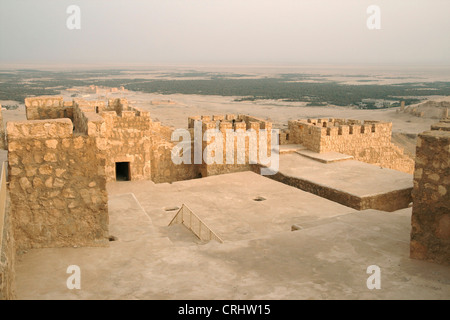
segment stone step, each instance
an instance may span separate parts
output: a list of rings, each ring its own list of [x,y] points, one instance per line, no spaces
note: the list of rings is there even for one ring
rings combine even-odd
[[[279,153],[282,154],[289,154],[294,153],[300,150],[304,150],[307,148],[302,145],[298,144],[292,144],[288,145],[280,145],[279,148]]]
[[[349,160],[353,160],[354,158],[353,156],[335,152],[318,153],[306,149],[304,150],[300,150],[295,152],[300,155],[314,160],[319,162],[326,163],[331,163],[345,161]]]

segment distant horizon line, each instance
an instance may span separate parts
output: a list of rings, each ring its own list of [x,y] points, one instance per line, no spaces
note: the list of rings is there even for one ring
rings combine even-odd
[[[254,69],[259,68],[318,68],[326,68],[343,69],[347,68],[356,69],[407,69],[450,69],[450,64],[384,64],[359,64],[337,63],[224,63],[214,63],[210,62],[196,63],[134,63],[105,63],[101,64],[97,63],[68,63],[28,62],[16,62],[12,63],[6,62],[0,62],[0,70],[35,69],[40,68],[40,70],[59,70],[63,69],[70,70],[76,70],[95,69],[99,70],[112,69],[130,70],[142,68],[250,68]]]

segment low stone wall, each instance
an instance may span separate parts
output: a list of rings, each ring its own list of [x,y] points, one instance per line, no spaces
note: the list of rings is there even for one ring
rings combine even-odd
[[[0,261],[0,300],[10,300],[15,298],[15,245],[11,220],[11,213],[9,209],[7,198],[6,176],[4,167],[2,171],[0,187]]]
[[[126,99],[114,98],[116,99],[109,99],[108,102],[107,109],[106,107],[105,111],[115,111],[117,115],[121,116],[122,111],[126,111],[130,109],[129,108],[128,100]]]
[[[3,232],[0,236],[4,237],[2,247],[0,250],[0,300],[11,300],[15,298],[15,245],[11,221],[11,216],[8,212],[5,218]]]
[[[410,249],[412,258],[431,261],[437,263],[450,265],[450,131],[445,130],[445,125],[438,125],[433,128],[444,128],[443,130],[434,130],[425,132],[419,135],[417,146],[415,171],[414,176],[413,206],[411,240]]]
[[[38,120],[51,119],[66,118],[73,119],[73,106],[72,102],[64,102],[63,97],[61,96],[40,96],[38,97],[26,98],[25,101],[27,120]]]
[[[172,160],[172,151],[176,144],[170,142],[155,134],[153,134],[151,152],[152,152],[151,159],[151,180],[156,183],[163,183],[187,180],[198,178],[200,177],[200,165],[195,165],[193,151],[191,154],[191,164],[182,164],[176,165]],[[191,144],[191,148],[193,148],[193,144]]]
[[[356,160],[412,174],[414,169],[414,160],[403,153],[403,150],[391,143],[392,123],[386,123],[375,121],[365,121],[341,119],[305,119],[296,121],[289,121],[290,143],[301,144],[311,151],[321,153],[329,152],[333,151],[353,156]],[[289,143],[284,140],[284,144]]]
[[[286,139],[285,144],[301,144],[310,150],[314,152],[321,152],[321,148],[322,130],[320,126],[315,126],[309,123],[305,120],[293,120],[288,122],[288,126],[290,134],[288,139]]]
[[[8,138],[9,186],[11,197],[11,206],[15,239],[19,250],[44,247],[89,246],[108,245],[108,216],[105,169],[105,153],[98,148],[96,138],[92,136],[74,135],[72,121],[68,119],[39,121],[8,122],[7,127]]]
[[[200,167],[200,173],[202,177],[237,172],[247,171],[251,170],[251,162],[258,163],[262,161],[259,157],[260,146],[266,148],[267,157],[271,156],[272,123],[268,121],[263,120],[246,115],[242,115],[226,114],[228,115],[196,116],[188,118],[188,128],[192,131],[196,121],[201,120],[202,130],[202,139],[206,138],[207,141],[202,140],[202,154],[208,154],[203,157],[203,162]],[[222,156],[216,154],[216,147],[220,153],[220,147],[217,147],[215,133],[216,129],[220,131],[222,139]],[[267,134],[267,140],[262,139],[262,130],[266,130]],[[227,157],[232,160],[227,163]]]

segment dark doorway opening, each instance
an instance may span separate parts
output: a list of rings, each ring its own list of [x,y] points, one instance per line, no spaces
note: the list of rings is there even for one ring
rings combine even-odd
[[[129,181],[131,180],[130,175],[130,162],[116,162],[116,181]]]

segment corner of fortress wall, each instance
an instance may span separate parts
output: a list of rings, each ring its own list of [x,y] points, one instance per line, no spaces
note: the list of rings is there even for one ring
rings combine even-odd
[[[412,258],[436,262],[442,264],[450,265],[450,125],[450,120],[446,120],[433,126],[431,131],[427,131],[419,135],[417,145],[416,160],[414,176],[413,203],[411,240],[410,245],[410,253]]]
[[[108,215],[105,168],[105,153],[97,146],[96,135],[74,134],[72,121],[68,119],[54,119],[50,120],[35,120],[19,122],[7,122],[8,142],[8,161],[9,183],[15,240],[19,250],[31,248],[73,246],[96,246],[108,244]]]
[[[321,153],[334,151],[354,156],[356,160],[362,161],[367,163],[379,165],[383,167],[397,170],[412,174],[414,167],[414,160],[405,155],[403,150],[391,143],[392,127],[392,123],[388,123],[376,121],[363,121],[347,119],[306,119],[291,121],[288,122],[289,140],[283,139],[283,143],[301,144],[310,150],[316,152]]]

